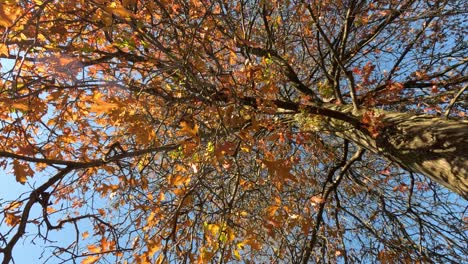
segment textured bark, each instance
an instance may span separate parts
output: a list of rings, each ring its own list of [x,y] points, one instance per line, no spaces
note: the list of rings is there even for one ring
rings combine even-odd
[[[336,135],[354,142],[359,145],[390,160],[395,162],[407,170],[423,174],[438,183],[468,199],[468,121],[450,120],[435,116],[388,112],[375,109],[376,113],[383,114],[382,123],[378,136],[373,137],[363,129],[358,129],[342,121],[334,119],[328,119],[328,128]],[[351,109],[347,107],[338,109],[351,115]],[[364,110],[352,115],[359,119]]]

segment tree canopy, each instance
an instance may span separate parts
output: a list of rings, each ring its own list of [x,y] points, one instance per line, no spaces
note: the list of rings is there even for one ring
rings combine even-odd
[[[0,255],[7,264],[15,260],[14,248],[25,242],[45,249],[40,261],[50,263],[459,263],[467,260],[468,122],[466,4],[464,0],[232,0],[89,0],[1,0],[0,5],[0,109],[0,161],[2,178],[12,177],[28,191],[9,198],[0,193]],[[74,241],[53,241],[48,234],[61,232],[71,226]]]

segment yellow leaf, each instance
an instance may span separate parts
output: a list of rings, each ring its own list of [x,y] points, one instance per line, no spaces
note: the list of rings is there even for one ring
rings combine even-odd
[[[237,260],[241,260],[241,258],[239,250],[235,249],[234,251],[234,255]]]
[[[97,262],[98,259],[99,261],[99,256],[89,256],[87,257],[83,260],[82,260],[81,264],[92,264]]]
[[[155,263],[157,264],[161,264],[164,263],[164,255],[160,254],[162,255],[159,255]]]
[[[229,55],[229,64],[232,65],[236,64],[237,56],[237,54],[231,51]]]
[[[249,245],[252,250],[259,250],[263,247],[262,246],[255,238],[251,237],[248,238],[244,240],[244,241],[237,244],[238,249],[242,250],[243,248],[244,250],[245,245]]]
[[[130,11],[123,7],[114,7],[116,8],[111,8],[112,15],[113,14],[122,17],[132,17],[133,15]]]
[[[24,164],[19,162],[18,160],[14,160],[13,163],[13,168],[16,179],[19,183],[24,184],[25,184],[27,180],[27,176],[32,176],[34,172],[32,170],[28,164]]]
[[[85,231],[86,232],[82,233],[82,239],[86,239],[89,235],[89,232]]]
[[[0,55],[3,55],[8,56],[9,54],[8,46],[2,43],[0,43]]]
[[[220,230],[220,226],[216,224],[210,224],[206,226],[208,227],[207,228],[210,233],[214,236],[217,236]]]

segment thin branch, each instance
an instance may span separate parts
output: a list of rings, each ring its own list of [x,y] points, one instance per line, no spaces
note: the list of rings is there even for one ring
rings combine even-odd
[[[307,7],[307,8],[314,23],[317,28],[319,33],[325,41],[334,59],[347,78],[349,83],[350,96],[351,96],[354,111],[357,111],[359,108],[357,101],[356,94],[356,90],[354,78],[351,72],[347,70],[345,66],[341,60],[341,58],[338,53],[333,46],[331,41],[321,27],[317,18],[314,14],[310,4]],[[345,34],[347,34],[347,28],[345,28]],[[348,21],[351,18],[347,17]],[[345,40],[346,35],[345,35],[344,39]]]
[[[260,48],[256,47],[252,47],[245,44],[238,44],[240,48],[244,48],[249,53],[261,57],[270,57],[274,59],[280,66],[282,66],[285,71],[285,75],[291,82],[295,84],[297,89],[301,92],[312,97],[312,101],[320,105],[322,101],[316,94],[313,90],[312,90],[300,80],[297,74],[289,63],[283,58],[274,50]]]
[[[468,86],[468,84],[464,84],[466,85],[461,89],[460,90],[450,102],[445,112],[445,117],[448,117],[450,113],[451,110],[458,99],[463,93],[467,88]]]
[[[316,223],[313,229],[311,239],[308,246],[306,247],[305,254],[302,260],[302,264],[307,264],[317,240],[317,235],[323,220],[323,213],[325,208],[326,202],[329,196],[332,191],[336,190],[343,177],[354,162],[360,160],[365,150],[364,148],[359,148],[353,156],[346,163],[342,168],[338,176],[330,187],[326,191],[322,196],[323,201],[320,205],[319,212],[318,210],[317,216]]]
[[[106,159],[94,160],[87,162],[78,162],[62,161],[57,164],[63,165],[67,165],[67,167],[60,170],[52,177],[39,187],[30,193],[28,201],[24,207],[18,227],[16,232],[6,246],[0,249],[0,253],[3,253],[4,257],[2,264],[8,264],[12,259],[12,252],[19,239],[25,234],[30,212],[34,204],[42,202],[42,197],[46,190],[62,179],[69,173],[75,170],[99,166],[112,162],[116,162],[124,158],[132,157],[158,151],[167,151],[177,149],[178,145],[174,144],[162,146],[163,147],[152,148],[131,152],[126,152],[112,156]],[[45,163],[48,161],[51,162],[51,160],[35,158],[18,155],[12,153],[4,152],[5,156],[16,158],[22,158],[27,161]],[[65,220],[61,222],[67,222]]]
[[[125,152],[109,157],[87,161],[86,162],[80,161],[72,161],[52,159],[31,157],[17,154],[5,151],[0,151],[0,157],[12,158],[30,162],[39,163],[43,163],[49,165],[59,165],[72,166],[76,169],[88,168],[93,167],[104,165],[104,164],[114,162],[121,159],[139,156],[153,152],[168,151],[177,149],[180,146],[177,144],[170,144],[163,146],[144,149],[131,152]]]

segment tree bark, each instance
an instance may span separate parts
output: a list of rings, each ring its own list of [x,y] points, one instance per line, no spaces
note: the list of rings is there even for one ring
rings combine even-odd
[[[371,151],[397,163],[406,170],[422,174],[468,200],[468,121],[458,120],[451,120],[435,116],[383,111],[379,109],[368,109],[353,113],[351,107],[332,107],[336,110],[347,113],[362,121],[362,114],[366,111],[372,110],[382,116],[377,135],[372,136],[363,129],[359,129],[341,120],[328,118],[327,125],[331,132],[340,137],[351,141]]]

